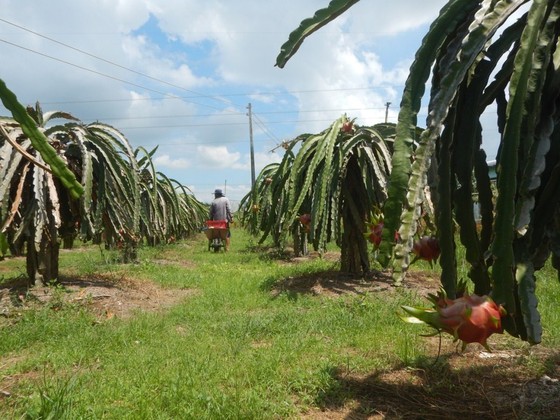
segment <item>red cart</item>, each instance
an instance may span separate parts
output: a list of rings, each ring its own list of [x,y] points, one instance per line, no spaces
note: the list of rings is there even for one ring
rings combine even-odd
[[[212,247],[216,253],[222,248],[225,250],[228,228],[226,220],[208,220],[206,223],[205,233],[208,239],[208,249],[209,251]]]

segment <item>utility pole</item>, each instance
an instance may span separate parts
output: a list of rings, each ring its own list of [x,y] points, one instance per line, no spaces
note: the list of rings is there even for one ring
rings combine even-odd
[[[391,102],[386,102],[385,120],[385,124],[386,123],[388,122],[388,113],[389,107],[391,104]]]
[[[248,111],[249,122],[250,144],[250,148],[251,170],[251,184],[252,188],[254,187],[255,183],[255,168],[254,153],[253,138],[252,115],[252,107],[250,102],[247,107]]]

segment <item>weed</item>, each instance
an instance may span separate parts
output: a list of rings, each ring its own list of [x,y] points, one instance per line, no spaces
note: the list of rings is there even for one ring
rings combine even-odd
[[[44,372],[42,382],[38,389],[39,400],[36,407],[32,407],[27,410],[25,414],[25,418],[31,420],[54,420],[73,419],[72,409],[73,405],[72,394],[76,384],[76,377],[71,377],[67,379],[63,378],[57,378],[51,379],[47,378],[46,372]]]

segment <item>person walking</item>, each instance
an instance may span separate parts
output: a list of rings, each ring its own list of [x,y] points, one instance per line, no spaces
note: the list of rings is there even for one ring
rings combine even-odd
[[[226,250],[227,252],[229,250],[231,233],[230,230],[230,224],[233,220],[231,209],[231,205],[228,198],[224,195],[222,189],[217,189],[213,192],[215,197],[212,203],[211,203],[209,215],[210,220],[226,220],[227,225]]]

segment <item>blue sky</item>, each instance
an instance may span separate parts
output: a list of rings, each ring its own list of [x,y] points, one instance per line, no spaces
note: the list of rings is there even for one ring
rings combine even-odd
[[[262,2],[243,0],[166,0],[55,0],[48,2],[29,0],[0,0],[0,76],[25,105],[41,102],[44,111],[61,110],[71,113],[86,123],[98,120],[112,125],[121,130],[135,147],[158,148],[155,159],[157,169],[192,189],[199,200],[210,201],[214,188],[224,188],[235,205],[249,190],[251,179],[250,167],[248,103],[252,105],[256,173],[267,164],[281,159],[283,150],[275,146],[304,132],[319,132],[345,112],[363,126],[384,121],[385,103],[390,102],[389,121],[396,121],[401,91],[414,55],[429,25],[446,1],[440,0],[400,0],[394,1],[362,0],[343,15],[308,39],[283,70],[273,66],[280,47],[301,21],[328,4],[328,0],[269,0]],[[6,115],[7,111],[0,107],[0,113]]]

